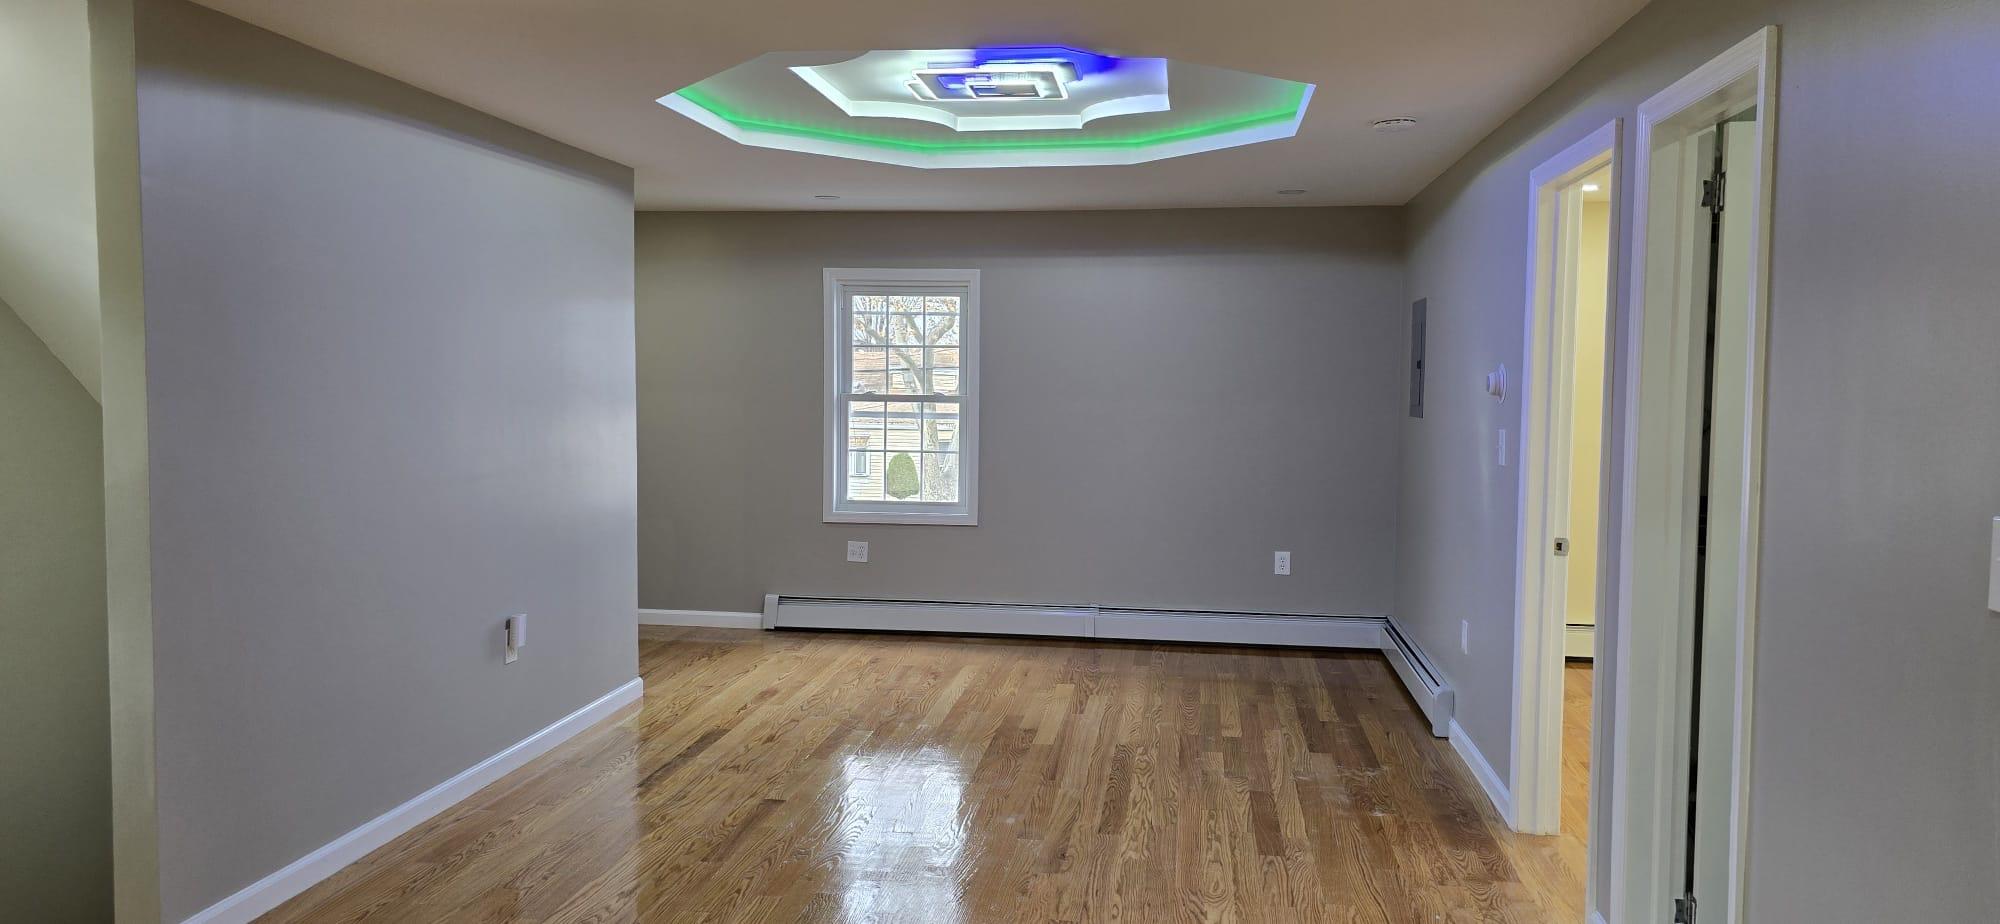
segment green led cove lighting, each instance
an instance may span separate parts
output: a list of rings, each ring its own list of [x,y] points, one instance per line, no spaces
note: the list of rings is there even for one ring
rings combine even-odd
[[[729,107],[691,86],[673,94],[738,129],[893,150],[930,153],[1099,149],[1137,149],[1225,134],[1243,129],[1297,121],[1308,98],[1309,85],[1286,80],[1286,101],[1277,107],[1238,116],[1213,119],[1191,125],[1116,138],[1045,139],[1012,141],[990,140],[976,136],[963,140],[921,141],[789,123],[754,117]]]
[[[1315,93],[1313,84],[1154,57],[1117,56],[1065,45],[1016,45],[975,48],[770,52],[658,98],[658,104],[739,145],[926,169],[1010,168],[1132,165],[1295,137]]]

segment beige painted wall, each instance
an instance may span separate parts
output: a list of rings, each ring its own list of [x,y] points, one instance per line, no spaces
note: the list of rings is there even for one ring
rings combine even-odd
[[[123,452],[116,479],[141,482],[145,517],[118,519],[127,547],[112,585],[145,594],[121,610],[122,632],[150,645],[150,685],[126,684],[118,707],[151,722],[119,723],[127,748],[157,769],[155,799],[121,774],[120,824],[142,835],[156,821],[157,877],[120,882],[122,921],[183,920],[591,702],[636,676],[632,224],[631,171],[181,0],[137,0],[135,36],[136,140],[123,182],[138,198],[141,288],[107,268],[107,292],[119,292],[105,416]],[[502,623],[513,613],[528,614],[530,643],[517,663],[503,664]],[[133,249],[103,234],[122,274]]]
[[[642,213],[638,233],[642,604],[654,608],[758,610],[765,593],[1348,614],[1389,613],[1394,571],[1398,419],[1405,409],[1399,215],[1391,209],[1256,209],[1195,211],[950,214]],[[821,522],[823,267],[926,266],[982,270],[981,518],[978,527],[828,525]],[[857,566],[843,560],[846,538],[871,541],[871,562]],[[1294,552],[1292,576],[1271,575],[1274,550]]]
[[[0,127],[0,209],[0,294],[92,396],[98,395],[100,378],[98,282],[90,72],[90,43],[84,0],[8,0],[0,5]]]
[[[1569,497],[1570,509],[1568,537],[1571,541],[1564,621],[1571,625],[1595,625],[1597,621],[1597,571],[1599,564],[1600,493],[1604,453],[1602,417],[1604,392],[1606,307],[1610,208],[1608,202],[1584,202],[1582,206],[1578,240],[1573,367],[1572,436]]]
[[[1432,410],[1404,427],[1398,614],[1459,690],[1458,718],[1482,752],[1504,769],[1510,741],[1517,470],[1491,464],[1492,431],[1519,418],[1478,393],[1476,376],[1502,362],[1520,363],[1527,176],[1534,167],[1615,117],[1632,129],[1637,104],[1769,22],[1781,26],[1762,555],[1749,828],[1749,921],[1849,922],[1985,920],[2000,899],[2000,672],[2000,616],[1984,609],[1989,520],[2000,513],[2000,309],[2000,262],[1991,258],[1991,218],[2000,204],[2000,110],[1990,89],[2000,50],[2000,5],[1962,0],[1761,0],[1655,0],[1410,204],[1409,298],[1430,298]],[[1630,262],[1622,261],[1614,326],[1622,333]],[[1471,622],[1472,654],[1458,651],[1460,620]]]
[[[111,913],[110,807],[102,470],[99,406],[6,303],[0,301],[0,752],[0,918],[56,924],[106,921]]]

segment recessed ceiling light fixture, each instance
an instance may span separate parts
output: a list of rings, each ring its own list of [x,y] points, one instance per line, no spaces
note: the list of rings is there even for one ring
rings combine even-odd
[[[842,196],[831,194],[817,194],[812,197],[817,200],[828,201],[839,200]]]
[[[1301,123],[1314,88],[1309,84],[1155,58],[1111,56],[1066,45],[850,52],[785,52],[764,55],[660,98],[657,102],[740,144],[918,167],[1006,167],[1132,164],[1291,137]]]
[[[1583,184],[1581,188],[1583,192],[1590,193],[1598,192],[1601,188],[1599,184],[1587,183],[1588,184]]]
[[[1389,133],[1404,131],[1414,127],[1417,123],[1416,118],[1404,117],[1395,117],[1376,120],[1371,123],[1373,128],[1380,132]]]
[[[1305,194],[1308,190],[1300,188],[1287,188],[1278,190],[1276,195],[1285,196],[1296,196]]]

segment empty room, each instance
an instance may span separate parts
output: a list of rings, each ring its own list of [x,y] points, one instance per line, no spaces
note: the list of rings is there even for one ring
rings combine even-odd
[[[1562,0],[944,5],[505,0],[0,0],[0,921],[28,924],[309,922],[1751,924],[1991,921],[2000,905],[2000,367],[2000,5],[1972,0]]]

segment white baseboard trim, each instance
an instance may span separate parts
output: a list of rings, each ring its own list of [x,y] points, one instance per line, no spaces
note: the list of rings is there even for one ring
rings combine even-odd
[[[408,801],[362,825],[185,920],[184,924],[246,924],[404,833],[444,811],[493,782],[641,698],[644,682],[636,677],[594,701]]]
[[[1607,924],[1606,920],[1601,912],[1594,910],[1589,912],[1587,919],[1587,924]]]
[[[1595,625],[1567,625],[1565,629],[1565,659],[1590,659],[1594,657],[1595,649]]]
[[[747,612],[682,610],[672,609],[639,609],[638,614],[638,624],[644,626],[673,626],[756,629],[762,627],[763,616],[759,613]]]
[[[769,597],[760,623],[766,628],[813,629],[1093,638],[1240,645],[1380,649],[1384,621],[1383,617],[1294,615],[1105,608],[1091,605],[1055,606],[789,597]]]
[[[1503,821],[1511,826],[1514,815],[1511,794],[1505,784],[1462,727],[1454,719],[1450,722],[1448,738],[1455,751],[1470,769]]]

